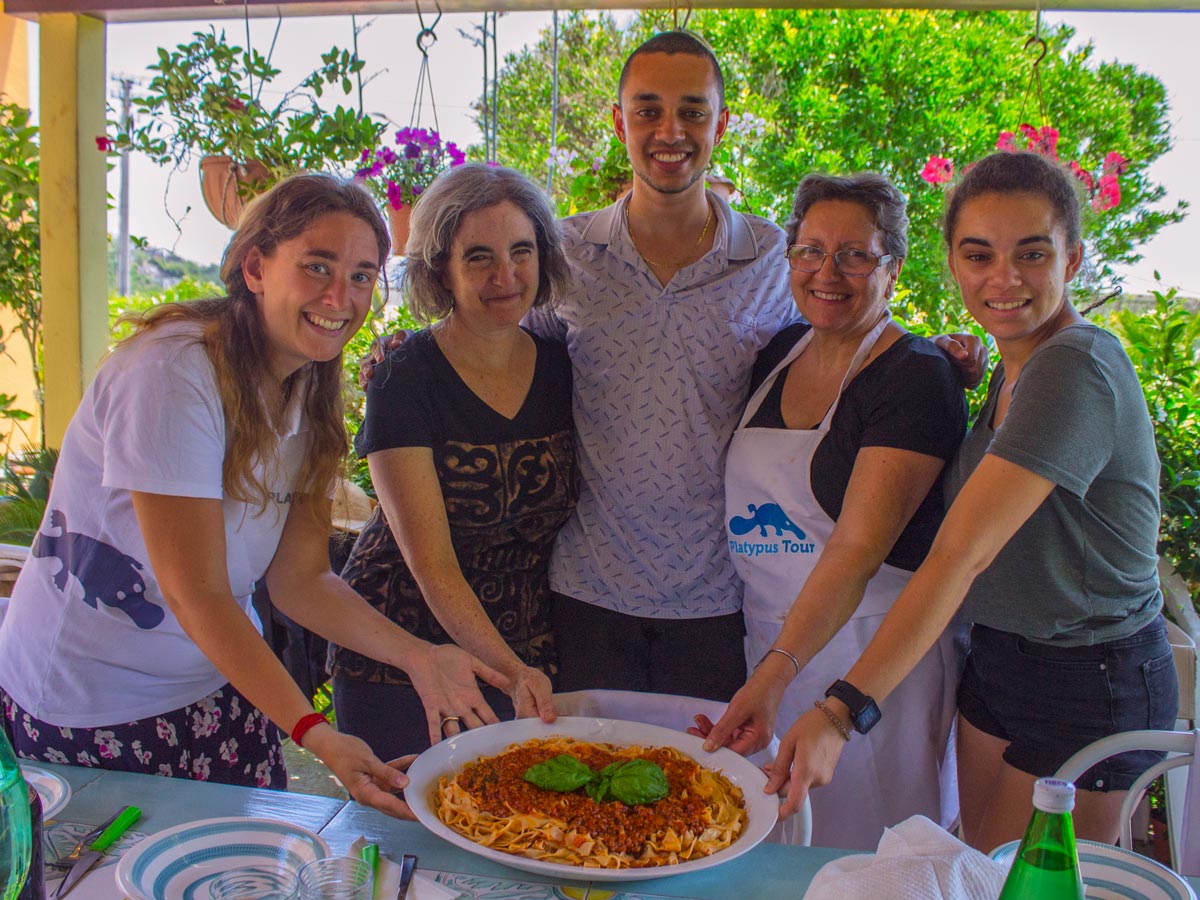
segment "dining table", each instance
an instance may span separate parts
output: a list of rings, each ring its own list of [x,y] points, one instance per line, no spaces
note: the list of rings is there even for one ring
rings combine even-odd
[[[723,864],[698,871],[625,882],[564,881],[503,866],[449,843],[416,822],[396,819],[355,802],[289,791],[278,791],[41,762],[37,766],[64,779],[71,789],[70,799],[44,826],[48,898],[60,876],[48,866],[57,854],[69,852],[80,837],[127,804],[140,807],[143,816],[67,896],[67,900],[125,900],[116,876],[119,858],[150,835],[192,822],[222,817],[264,818],[286,822],[321,835],[335,855],[349,855],[356,840],[378,844],[381,853],[398,862],[405,853],[417,856],[419,873],[447,889],[441,896],[457,896],[458,900],[801,900],[816,873],[827,863],[856,851],[762,843]],[[1185,879],[1200,896],[1200,878]]]
[[[116,876],[118,858],[146,836],[190,822],[219,817],[245,817],[281,820],[319,834],[337,855],[346,855],[354,841],[363,837],[379,846],[380,852],[397,861],[406,853],[418,856],[418,871],[469,900],[654,900],[685,897],[689,900],[799,900],[821,866],[849,851],[762,843],[734,860],[700,871],[628,882],[560,881],[497,864],[450,844],[416,822],[396,819],[354,802],[304,794],[40,762],[36,765],[65,779],[72,790],[67,805],[45,824],[47,868],[55,853],[69,851],[78,837],[128,803],[141,808],[143,816],[67,896],[67,900],[123,900]],[[47,881],[47,894],[53,893],[54,881]]]

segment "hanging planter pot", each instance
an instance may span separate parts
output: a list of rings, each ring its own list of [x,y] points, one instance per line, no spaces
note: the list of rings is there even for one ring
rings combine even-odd
[[[234,229],[249,197],[262,191],[268,186],[271,178],[270,170],[262,163],[252,159],[241,165],[229,156],[204,156],[199,165],[202,191],[206,205],[214,217],[228,228]]]
[[[410,223],[413,206],[408,204],[402,204],[398,209],[389,202],[386,206],[389,218],[392,241],[392,253],[396,256],[403,256],[410,232]]]

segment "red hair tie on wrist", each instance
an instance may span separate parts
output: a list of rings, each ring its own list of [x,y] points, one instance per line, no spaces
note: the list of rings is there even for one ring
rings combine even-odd
[[[291,740],[298,746],[302,746],[302,740],[309,730],[314,727],[327,721],[323,714],[316,712],[312,712],[301,717],[295,725],[291,732]]]

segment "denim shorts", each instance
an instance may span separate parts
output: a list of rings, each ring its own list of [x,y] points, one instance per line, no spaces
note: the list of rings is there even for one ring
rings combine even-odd
[[[1130,637],[1090,646],[1060,647],[1032,641],[1019,635],[978,625],[972,626],[969,652],[958,696],[959,713],[973,726],[1009,743],[1002,758],[1013,767],[1038,777],[1051,776],[1074,753],[1101,737],[1130,730],[1172,728],[1178,715],[1178,684],[1162,615]],[[1128,790],[1138,776],[1165,755],[1155,751],[1134,751],[1117,755],[1095,765],[1076,781],[1078,788],[1093,791]]]

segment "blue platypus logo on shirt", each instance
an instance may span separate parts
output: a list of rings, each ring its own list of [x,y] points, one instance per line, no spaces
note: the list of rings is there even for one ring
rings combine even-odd
[[[776,503],[767,503],[759,506],[752,504],[746,505],[750,516],[746,517],[732,516],[729,521],[729,531],[736,535],[745,535],[757,527],[761,537],[767,537],[767,527],[775,528],[775,537],[781,537],[785,530],[794,534],[797,540],[804,541],[806,537],[804,531],[798,527]]]
[[[51,527],[62,530],[57,537],[40,530],[30,551],[34,557],[53,557],[63,564],[53,578],[54,584],[62,592],[66,593],[69,575],[74,575],[84,590],[83,601],[96,610],[98,602],[123,611],[139,629],[152,629],[161,623],[165,616],[163,609],[145,598],[145,582],[140,573],[144,568],[141,563],[110,545],[83,534],[68,532],[66,516],[61,510],[52,510],[50,518]]]

